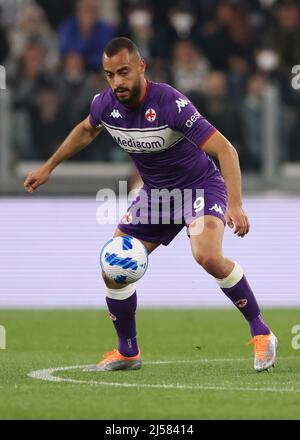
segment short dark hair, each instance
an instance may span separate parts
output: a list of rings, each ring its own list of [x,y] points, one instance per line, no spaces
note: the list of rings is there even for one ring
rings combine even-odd
[[[112,57],[119,53],[122,49],[127,49],[130,54],[136,54],[140,58],[140,54],[138,49],[136,45],[133,41],[128,38],[124,37],[117,37],[113,39],[105,46],[105,47],[103,51],[108,57]]]

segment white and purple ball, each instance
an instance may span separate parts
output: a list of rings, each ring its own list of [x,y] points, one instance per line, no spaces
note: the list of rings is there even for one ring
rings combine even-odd
[[[146,272],[148,264],[148,253],[144,245],[137,239],[131,236],[120,236],[110,239],[103,247],[100,256],[100,264],[102,270],[108,278],[118,283],[133,283],[139,280]]]

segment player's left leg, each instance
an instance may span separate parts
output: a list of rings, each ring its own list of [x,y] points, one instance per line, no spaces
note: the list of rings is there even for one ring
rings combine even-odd
[[[204,215],[203,217],[196,220],[191,224],[189,228],[192,253],[196,261],[211,275],[215,278],[217,283],[221,289],[245,317],[249,324],[251,333],[255,347],[255,369],[259,371],[263,370],[274,364],[275,360],[277,340],[263,320],[261,314],[260,310],[252,290],[244,274],[243,270],[238,263],[231,260],[223,255],[222,246],[224,231],[224,223],[220,218],[212,215]],[[195,232],[198,225],[198,233]]]

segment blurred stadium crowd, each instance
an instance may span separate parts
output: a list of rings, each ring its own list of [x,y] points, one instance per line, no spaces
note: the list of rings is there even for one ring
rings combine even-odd
[[[300,160],[300,92],[291,86],[292,66],[300,64],[300,1],[253,0],[227,1],[217,0],[165,1],[103,0],[0,0],[0,64],[5,66],[7,73],[7,86],[12,96],[12,142],[15,160],[44,160],[53,152],[68,133],[77,123],[88,115],[92,97],[107,86],[100,68],[102,48],[114,36],[128,36],[135,41],[147,63],[149,79],[169,83],[189,97],[204,116],[231,140],[240,153],[242,169],[258,170],[263,147],[262,104],[263,94],[269,84],[276,85],[280,94],[280,143],[282,160]],[[108,134],[101,133],[94,143],[94,148],[86,148],[74,160],[100,160],[109,161],[128,160],[126,154],[114,146]]]

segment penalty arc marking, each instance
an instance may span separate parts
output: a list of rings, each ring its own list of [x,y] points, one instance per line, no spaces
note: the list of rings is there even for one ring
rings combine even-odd
[[[82,380],[56,376],[52,374],[61,371],[76,370],[85,368],[92,365],[75,365],[73,366],[59,367],[32,371],[28,373],[28,377],[52,382],[64,382],[78,384],[109,386],[114,387],[137,388],[148,388],[171,389],[199,390],[222,391],[233,391],[278,392],[292,392],[296,393],[300,392],[300,388],[288,387],[273,388],[271,387],[254,387],[246,386],[237,387],[235,384],[219,385],[212,384],[208,385],[202,385],[174,384],[144,384],[120,382],[111,382],[91,380]],[[143,362],[144,365],[148,365],[186,363],[198,363],[221,362],[232,361],[236,362],[243,361],[249,361],[249,358],[229,359],[205,359],[191,360],[181,360],[159,361],[153,361]],[[299,357],[281,357],[278,359],[288,359],[293,360],[300,359]],[[243,383],[246,385],[252,385],[250,384]],[[105,374],[109,374],[109,372],[105,372]],[[87,375],[91,373],[86,372]]]

